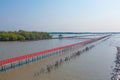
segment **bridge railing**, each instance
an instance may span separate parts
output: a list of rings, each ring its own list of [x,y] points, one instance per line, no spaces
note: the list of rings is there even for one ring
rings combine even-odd
[[[62,52],[65,52],[72,48],[80,47],[78,46],[80,45],[84,44],[83,45],[96,41],[106,37],[110,35],[105,35],[107,36],[98,37],[100,38],[95,38],[81,42],[73,44],[60,47],[47,50],[39,52],[34,53],[21,56],[11,58],[3,60],[0,61],[0,71],[3,71],[8,70],[12,68],[13,68],[26,64],[36,61],[44,59],[48,57],[56,55]]]

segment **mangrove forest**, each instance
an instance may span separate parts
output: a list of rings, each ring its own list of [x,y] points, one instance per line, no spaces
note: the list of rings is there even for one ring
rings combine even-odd
[[[34,40],[38,40],[49,39],[53,38],[46,32],[42,32],[30,31],[18,30],[20,31],[0,31],[0,41],[22,41],[29,40],[27,41]]]

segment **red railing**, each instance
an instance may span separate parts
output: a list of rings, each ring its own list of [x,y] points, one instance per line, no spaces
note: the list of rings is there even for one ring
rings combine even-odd
[[[73,44],[60,47],[47,50],[39,52],[34,53],[21,56],[11,58],[3,60],[0,61],[0,66],[11,63],[18,61],[24,60],[29,58],[36,57],[41,55],[48,54],[48,53],[60,50],[67,48],[71,48],[70,47],[82,44],[84,44],[92,42],[106,37],[110,35],[105,35],[107,36],[98,37],[100,38],[95,38],[81,42]]]

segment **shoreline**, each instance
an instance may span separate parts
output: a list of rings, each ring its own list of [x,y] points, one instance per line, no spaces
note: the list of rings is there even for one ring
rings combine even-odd
[[[28,42],[35,41],[46,40],[51,40],[49,39],[42,39],[38,40],[28,40],[18,41],[20,40],[14,41],[0,41],[1,42]],[[51,39],[53,39],[52,37]]]

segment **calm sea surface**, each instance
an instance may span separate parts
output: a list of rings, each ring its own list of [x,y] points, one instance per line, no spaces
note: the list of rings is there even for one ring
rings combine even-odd
[[[112,75],[109,73],[112,73],[112,68],[110,67],[115,65],[114,63],[116,51],[116,46],[120,46],[120,35],[114,35],[109,39],[96,45],[95,47],[81,55],[77,57],[72,59],[69,61],[64,63],[57,69],[48,74],[45,74],[39,77],[37,77],[31,80],[110,80],[110,79]],[[56,39],[51,39],[53,40],[44,40],[38,41],[20,42],[0,42],[0,59],[4,59],[15,56],[31,53],[36,52],[43,50],[50,49],[52,48],[61,46],[74,43],[77,42],[83,41],[85,39],[64,39],[60,40]],[[30,80],[32,79],[27,79]]]

